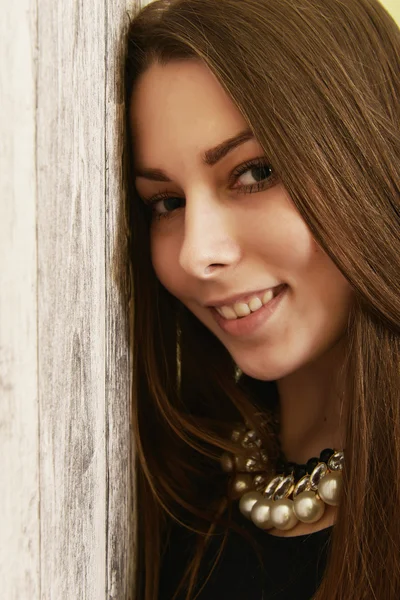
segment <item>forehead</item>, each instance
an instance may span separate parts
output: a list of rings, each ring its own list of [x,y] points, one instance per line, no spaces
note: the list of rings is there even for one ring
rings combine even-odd
[[[172,152],[200,153],[204,150],[237,133],[246,127],[246,121],[213,74],[203,63],[195,61],[173,62],[164,65],[154,64],[140,77],[133,91],[130,107],[130,117],[136,160],[142,164],[151,164],[165,158]]]

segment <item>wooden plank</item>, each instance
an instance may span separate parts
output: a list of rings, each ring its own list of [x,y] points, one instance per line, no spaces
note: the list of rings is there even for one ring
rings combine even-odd
[[[38,247],[39,291],[38,295],[40,411],[41,581],[41,600],[77,599],[82,600],[102,600],[106,595],[107,463],[107,415],[105,385],[105,296],[105,58],[106,27],[104,3],[82,1],[42,0],[38,6],[38,106],[37,121],[38,143]]]
[[[133,597],[132,448],[130,421],[130,362],[127,293],[127,260],[121,165],[123,142],[122,32],[127,24],[127,5],[122,0],[105,4],[42,0],[39,11],[38,138],[39,207],[38,218],[39,244],[39,340],[41,457],[42,599],[74,598],[95,600]]]
[[[0,573],[1,597],[10,600],[36,599],[40,596],[39,565],[40,558],[38,513],[39,507],[38,469],[37,356],[36,299],[37,290],[36,271],[36,179],[35,156],[35,56],[37,39],[35,1],[22,0],[18,3],[12,2],[3,3],[0,23],[0,272],[0,536]]]
[[[128,314],[128,287],[127,226],[124,209],[125,193],[122,171],[124,111],[123,69],[125,34],[129,23],[128,10],[132,9],[132,2],[125,0],[116,0],[106,3],[106,20],[107,24],[106,45],[106,119],[105,123],[106,139],[106,347],[106,404],[107,408],[108,448],[107,459],[109,476],[108,481],[107,542],[107,599],[130,600],[135,597],[134,582],[134,556],[135,550],[133,464],[134,459],[131,426],[131,378],[132,364],[129,351],[130,333]]]
[[[1,113],[0,122],[1,187],[0,240],[0,451],[2,466],[0,573],[2,596],[12,600],[133,598],[134,543],[132,466],[133,458],[130,419],[131,368],[127,292],[127,255],[121,168],[123,145],[122,41],[130,3],[125,0],[102,4],[75,2],[24,0],[24,6],[9,3],[0,22],[1,55],[0,86]]]

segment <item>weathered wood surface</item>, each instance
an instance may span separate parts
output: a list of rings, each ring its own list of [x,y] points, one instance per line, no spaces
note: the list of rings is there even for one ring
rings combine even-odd
[[[3,4],[0,25],[1,62],[0,75],[0,457],[0,596],[9,600],[126,600],[133,598],[134,545],[132,451],[130,420],[131,363],[129,349],[126,255],[126,225],[122,209],[124,193],[121,174],[123,102],[122,85],[122,38],[128,19],[127,10],[135,10],[130,0],[115,0],[103,3],[55,0],[25,0]]]
[[[38,18],[38,154],[38,264],[40,420],[41,440],[40,474],[41,522],[41,597],[48,599],[75,599],[132,598],[133,531],[131,525],[132,458],[129,411],[130,367],[126,322],[126,308],[121,299],[121,279],[113,276],[124,271],[117,266],[126,262],[123,231],[121,166],[122,146],[122,113],[121,42],[127,6],[124,0],[103,3],[78,1],[72,2],[41,0]]]

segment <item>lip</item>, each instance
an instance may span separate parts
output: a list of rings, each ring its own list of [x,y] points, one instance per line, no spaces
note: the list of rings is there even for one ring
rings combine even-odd
[[[223,318],[214,307],[209,308],[213,317],[222,330],[232,336],[248,336],[254,333],[271,318],[285,296],[288,288],[288,285],[283,285],[281,290],[279,292],[271,301],[255,312],[245,317],[239,318],[235,320],[228,320]]]
[[[212,301],[205,304],[206,307],[211,308],[226,306],[232,305],[239,302],[248,303],[253,297],[258,296],[262,296],[266,291],[273,290],[281,286],[272,286],[274,287],[264,288],[261,290],[249,292],[248,293],[234,296],[232,296],[223,300],[216,301]]]

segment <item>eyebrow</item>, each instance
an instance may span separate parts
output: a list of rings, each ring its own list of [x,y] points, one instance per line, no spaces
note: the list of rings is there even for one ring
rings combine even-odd
[[[237,147],[254,138],[252,130],[246,129],[235,136],[224,141],[215,147],[204,152],[202,156],[202,163],[208,166],[213,166],[221,160]],[[152,181],[163,182],[172,182],[163,171],[159,169],[143,168],[137,168],[134,172],[135,177],[141,177]]]

